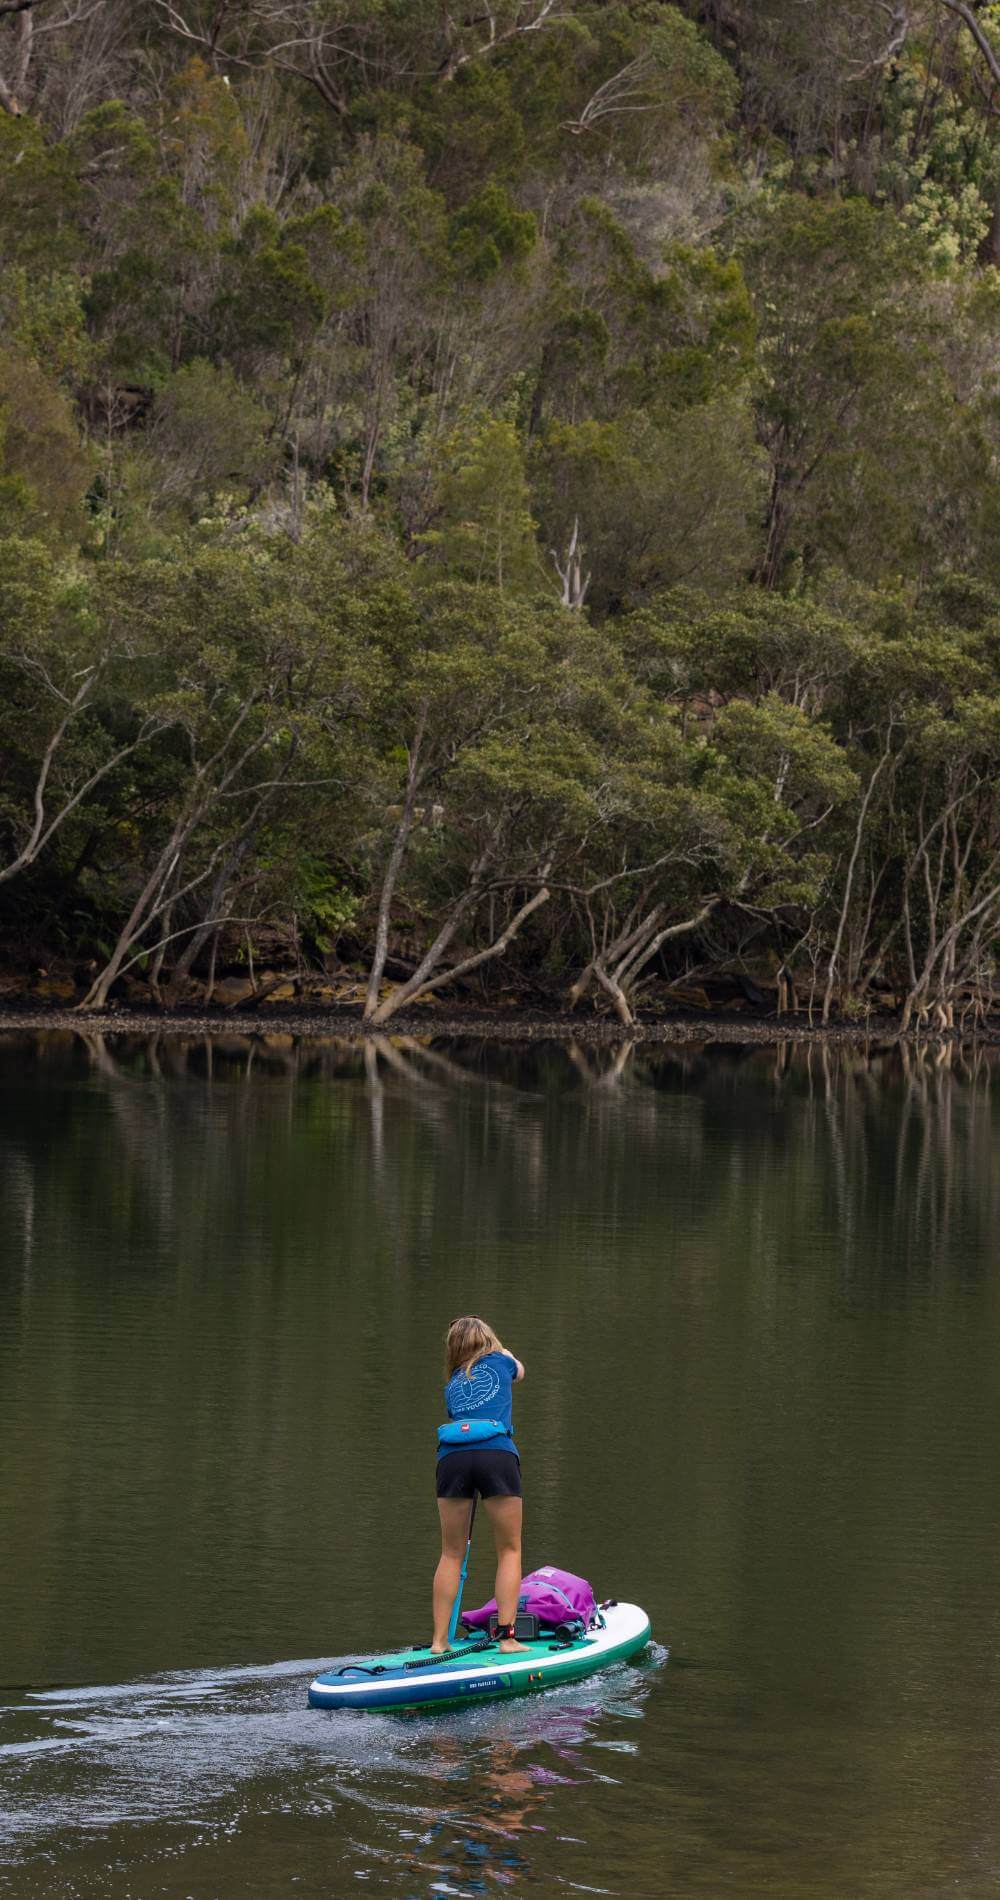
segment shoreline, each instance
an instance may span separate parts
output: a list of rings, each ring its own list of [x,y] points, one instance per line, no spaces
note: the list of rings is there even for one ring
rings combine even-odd
[[[57,1030],[89,1035],[284,1036],[364,1042],[397,1038],[568,1042],[598,1046],[681,1043],[778,1044],[792,1041],[851,1045],[1000,1043],[1000,1018],[989,1018],[973,1030],[912,1028],[904,1034],[893,1017],[872,1017],[861,1023],[811,1024],[801,1016],[768,1017],[719,1011],[650,1015],[629,1026],[598,1016],[573,1016],[533,1009],[413,1009],[376,1028],[362,1022],[359,1006],[272,1006],[255,1011],[221,1009],[158,1011],[121,1005],[102,1011],[82,1011],[60,1005],[28,1007],[0,1006],[0,1033]]]

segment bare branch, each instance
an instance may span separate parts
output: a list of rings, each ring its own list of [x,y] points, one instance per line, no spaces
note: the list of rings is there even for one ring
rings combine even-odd
[[[829,961],[823,1004],[823,1023],[828,1023],[832,1002],[833,990],[843,937],[847,922],[855,872],[863,841],[867,815],[878,779],[891,757],[895,718],[890,714],[883,752],[871,773],[859,808],[854,841],[845,880],[841,909],[836,934]]]
[[[889,36],[883,50],[850,75],[850,83],[858,83],[891,63],[902,51],[908,38],[911,24],[908,6],[904,4],[890,5],[884,0],[877,0],[878,7],[889,19]]]
[[[233,924],[250,925],[260,922],[268,913],[264,910],[252,916],[242,917],[225,912],[217,916],[199,920],[160,937],[155,944],[143,946],[121,966],[118,972],[119,977],[123,976],[144,959],[152,957],[170,943],[203,928],[207,931]]]
[[[576,119],[562,122],[561,128],[577,135],[589,130],[603,119],[627,112],[643,112],[655,109],[658,102],[655,98],[644,97],[650,79],[656,68],[656,62],[650,54],[644,52],[628,63],[596,89]]]
[[[41,679],[46,689],[66,709],[51,732],[40,761],[32,796],[32,819],[26,838],[11,860],[0,868],[0,884],[9,881],[37,859],[61,827],[93,789],[127,758],[167,728],[168,722],[151,715],[144,719],[133,739],[101,762],[73,789],[66,792],[54,816],[50,815],[49,782],[54,762],[75,719],[86,711],[94,690],[106,667],[107,656],[97,664],[84,670],[81,683],[72,697],[60,688],[43,665],[32,656],[22,656],[21,665]]]
[[[580,545],[578,517],[574,517],[573,530],[563,561],[554,548],[549,551],[562,585],[562,605],[578,611],[583,607],[592,576],[589,570],[584,577],[582,569],[582,549]]]
[[[48,20],[37,25],[35,31],[38,36],[60,30],[70,26],[83,23],[103,10],[106,0],[81,0],[81,3],[60,18]],[[39,4],[39,0],[34,0],[35,5]]]
[[[882,50],[851,74],[851,83],[857,83],[889,64],[902,52],[909,36],[912,24],[909,0],[876,0],[877,9],[885,14],[889,23],[887,40]],[[1000,56],[969,0],[935,0],[937,4],[955,17],[969,33],[986,64],[994,84],[1000,86]]]
[[[486,35],[479,43],[464,51],[451,53],[440,68],[439,76],[442,81],[450,81],[461,67],[473,60],[482,59],[513,39],[539,31],[544,26],[567,20],[568,15],[554,13],[555,0],[541,0],[536,13],[526,21],[520,20],[521,6],[517,8],[517,17],[505,27],[499,26],[492,5],[487,5],[483,14],[473,21],[467,21],[463,24],[486,27]]]
[[[501,955],[530,915],[549,901],[551,893],[545,881],[551,868],[550,862],[539,869],[540,886],[520,907],[501,932],[486,948],[472,954],[438,974],[424,974],[430,967],[431,951],[427,954],[413,976],[385,999],[371,1017],[372,1024],[379,1025],[388,1020],[403,1005],[454,981]],[[454,930],[446,927],[439,935],[435,949],[443,948],[445,939],[454,935]],[[467,908],[468,892],[452,915],[456,925],[460,913]]]
[[[989,69],[992,78],[996,84],[1000,85],[1000,58],[973,9],[965,0],[938,0],[938,4],[943,6],[960,20],[972,36]]]

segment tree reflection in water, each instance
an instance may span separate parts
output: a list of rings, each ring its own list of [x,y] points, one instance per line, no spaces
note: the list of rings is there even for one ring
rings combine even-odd
[[[350,1652],[419,1638],[437,1534],[432,1477],[442,1326],[471,1301],[498,1318],[530,1370],[516,1407],[527,1482],[526,1552],[644,1604],[673,1664],[644,1681],[637,1671],[563,1709],[557,1694],[394,1731],[313,1726],[300,1673],[276,1719],[248,1732],[227,1688],[190,1725],[151,1728],[109,1755],[113,1709],[80,1745],[24,1757],[34,1811],[102,1813],[137,1787],[129,1828],[221,1787],[239,1847],[193,1868],[185,1891],[242,1892],[255,1876],[254,1826],[278,1814],[304,1857],[337,1841],[336,1866],[394,1879],[412,1864],[418,1892],[576,1884],[626,1894],[911,1895],[1000,1865],[993,1787],[1000,1755],[1000,1567],[994,1510],[1000,1445],[998,1052],[988,1047],[672,1046],[308,1039],[59,1034],[0,1038],[0,1523],[16,1559],[0,1577],[0,1680],[40,1687]],[[304,1790],[289,1762],[288,1737],[323,1765]],[[477,1542],[469,1594],[489,1595],[490,1551]],[[19,1706],[19,1739],[58,1741]],[[181,1750],[191,1775],[174,1797]]]

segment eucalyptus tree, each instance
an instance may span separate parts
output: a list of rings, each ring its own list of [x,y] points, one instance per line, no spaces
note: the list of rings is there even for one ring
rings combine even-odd
[[[752,419],[743,398],[723,395],[716,400],[660,416],[630,409],[604,421],[589,417],[574,424],[553,419],[537,437],[530,453],[531,497],[552,572],[560,576],[575,562],[578,578],[566,604],[579,605],[583,597],[598,616],[630,609],[682,582],[726,591],[752,567],[759,550],[759,524],[766,498],[766,469],[755,440]]]
[[[77,118],[99,97],[115,90],[127,74],[130,61],[129,39],[136,25],[125,0],[17,0],[5,0],[0,7],[0,109],[14,118],[40,113],[62,133],[71,129]]]
[[[959,701],[947,722],[928,721],[914,744],[915,762],[934,786],[936,795],[918,800],[912,829],[913,847],[904,877],[903,914],[909,980],[901,1018],[904,1031],[914,1017],[924,1020],[932,1009],[938,1027],[951,1027],[961,995],[991,995],[996,963],[995,947],[1000,926],[1000,803],[997,788],[1000,771],[1000,694],[995,690]]]
[[[865,632],[854,620],[807,597],[774,595],[751,586],[730,589],[714,598],[699,588],[681,586],[661,592],[646,608],[622,620],[618,634],[629,665],[636,677],[680,710],[684,727],[710,730],[717,710],[737,697],[756,701],[772,696],[814,715],[832,703],[865,649]]]
[[[251,544],[209,546],[190,557],[122,565],[113,581],[131,625],[159,638],[168,657],[167,677],[152,701],[152,714],[170,728],[161,750],[157,796],[117,873],[128,898],[114,945],[84,1000],[87,1007],[102,1007],[118,977],[165,945],[228,921],[227,893],[247,847],[257,850],[262,831],[281,799],[305,786],[326,789],[345,773],[342,749],[365,700],[370,677],[365,650],[365,612],[342,568],[322,558],[311,562],[292,542],[272,535]],[[207,917],[197,909],[199,894],[210,892],[222,906],[221,914]],[[194,922],[173,924],[195,909]]]
[[[439,784],[440,797],[431,823],[412,834],[403,890],[425,920],[425,946],[418,951],[411,973],[373,1003],[371,988],[366,1016],[375,1026],[389,1021],[399,1010],[447,985],[459,983],[503,956],[528,923],[551,900],[554,877],[563,874],[578,845],[579,832],[593,817],[594,758],[567,728],[566,691],[561,692],[556,708],[536,703],[533,715],[524,707],[505,730],[494,730],[460,750]]]
[[[739,262],[684,244],[658,245],[652,257],[601,199],[589,195],[576,203],[555,234],[553,306],[532,395],[529,468],[545,545],[557,567],[575,533],[582,561],[593,577],[587,596],[597,610],[619,609],[672,582],[717,575],[724,585],[752,563],[762,502],[762,459],[754,443],[748,396],[755,321]]]
[[[683,939],[695,942],[715,918],[739,916],[752,921],[752,933],[793,934],[799,917],[819,901],[829,861],[820,834],[831,817],[850,803],[857,781],[834,740],[802,710],[772,695],[755,704],[736,698],[716,716],[711,735],[683,735],[678,715],[668,708],[647,729],[647,742],[656,733],[656,751],[633,759],[629,792],[603,838],[605,873],[576,892],[588,923],[590,955],[567,996],[572,1007],[595,982],[606,991],[621,1022],[631,1023],[640,981],[667,945]]]
[[[668,943],[695,936],[720,901],[718,867],[727,829],[726,813],[712,794],[697,785],[695,748],[682,738],[677,721],[651,701],[633,707],[627,739],[617,751],[604,789],[600,824],[592,828],[581,872],[567,892],[578,927],[579,958],[565,1001],[571,1010],[597,985],[626,1026],[634,1020],[634,999],[644,974]]]
[[[377,892],[375,938],[365,1000],[365,1019],[382,1020],[392,1011],[392,999],[380,999],[394,908],[400,883],[422,834],[442,820],[447,779],[461,757],[499,735],[529,724],[547,677],[543,619],[531,604],[509,599],[493,588],[455,581],[415,578],[405,612],[384,626],[379,637],[381,688],[374,712],[374,730],[383,762],[378,796],[390,823],[378,827],[371,840]],[[492,825],[475,850],[469,874],[477,901],[509,826],[503,821]],[[455,931],[453,927],[441,949],[446,949]]]
[[[825,554],[852,572],[859,557],[861,577],[879,580],[913,550],[913,491],[922,476],[936,424],[946,412],[942,379],[930,347],[928,312],[921,294],[928,272],[926,249],[889,213],[859,199],[822,201],[792,194],[763,206],[742,248],[743,262],[755,299],[758,327],[757,431],[769,463],[769,490],[757,577],[766,588],[780,585],[793,558],[808,566]],[[881,531],[870,536],[873,518]]]
[[[86,537],[85,495],[94,473],[95,460],[90,446],[82,439],[71,404],[52,376],[46,374],[28,350],[0,349],[0,528],[70,545]]]
[[[157,695],[163,684],[162,653],[154,629],[137,625],[103,584],[103,576],[89,575],[42,543],[0,537],[0,678],[3,704],[0,739],[3,766],[0,799],[0,885],[17,877],[64,837],[68,827],[87,813],[88,802],[124,767],[162,738],[172,724],[173,712]]]
[[[997,663],[997,618],[989,610],[964,626],[947,617],[947,597],[898,626],[869,654],[864,673],[869,704],[886,708],[894,723],[891,752],[873,813],[871,883],[878,863],[881,903],[863,902],[863,885],[855,900],[863,922],[853,923],[861,938],[846,974],[864,997],[876,973],[892,979],[903,1004],[903,1026],[932,1014],[939,1027],[950,1024],[961,999],[971,1000],[991,992],[1000,909],[997,784],[1000,765],[1000,685]]]
[[[207,54],[215,65],[236,71],[267,64],[312,88],[327,108],[339,118],[347,113],[363,74],[365,85],[381,90],[410,90],[423,79],[447,86],[468,63],[495,58],[520,37],[538,34],[562,23],[565,16],[554,0],[498,0],[481,16],[448,11],[418,0],[387,31],[382,15],[363,0],[332,8],[323,0],[241,0],[241,4],[204,4],[204,0],[151,0],[166,30],[191,49]]]
[[[585,973],[586,985],[608,973],[620,994],[606,984],[623,1020],[631,1008],[629,992],[668,942],[744,918],[750,930],[789,950],[825,896],[843,825],[855,797],[854,768],[822,719],[837,709],[864,643],[854,624],[807,601],[783,599],[749,588],[714,599],[692,588],[675,588],[618,625],[616,635],[628,674],[660,708],[668,739],[659,770],[646,766],[638,777],[640,795],[648,807],[645,844],[633,843],[633,861],[648,865],[640,880],[605,888],[601,956]],[[570,997],[582,994],[579,980]]]
[[[857,775],[858,793],[831,840],[831,866],[822,918],[823,1016],[827,1021],[836,1002],[844,1010],[867,1010],[877,990],[901,1001],[906,1023],[933,1010],[939,1023],[951,1021],[958,995],[974,996],[990,979],[996,923],[996,863],[994,855],[997,707],[995,604],[986,590],[951,584],[914,609],[899,599],[869,598],[855,630],[852,662],[827,700],[826,716],[844,757]]]

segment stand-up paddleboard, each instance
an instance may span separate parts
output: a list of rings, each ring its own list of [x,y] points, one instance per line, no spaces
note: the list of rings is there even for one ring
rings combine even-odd
[[[443,1705],[507,1696],[571,1682],[638,1654],[651,1639],[651,1626],[645,1612],[635,1605],[615,1602],[601,1606],[599,1625],[567,1644],[547,1634],[525,1646],[524,1652],[502,1652],[495,1643],[487,1644],[479,1633],[459,1639],[445,1657],[435,1660],[427,1649],[410,1649],[349,1663],[316,1676],[309,1689],[309,1702],[314,1708],[393,1708],[431,1704]]]

